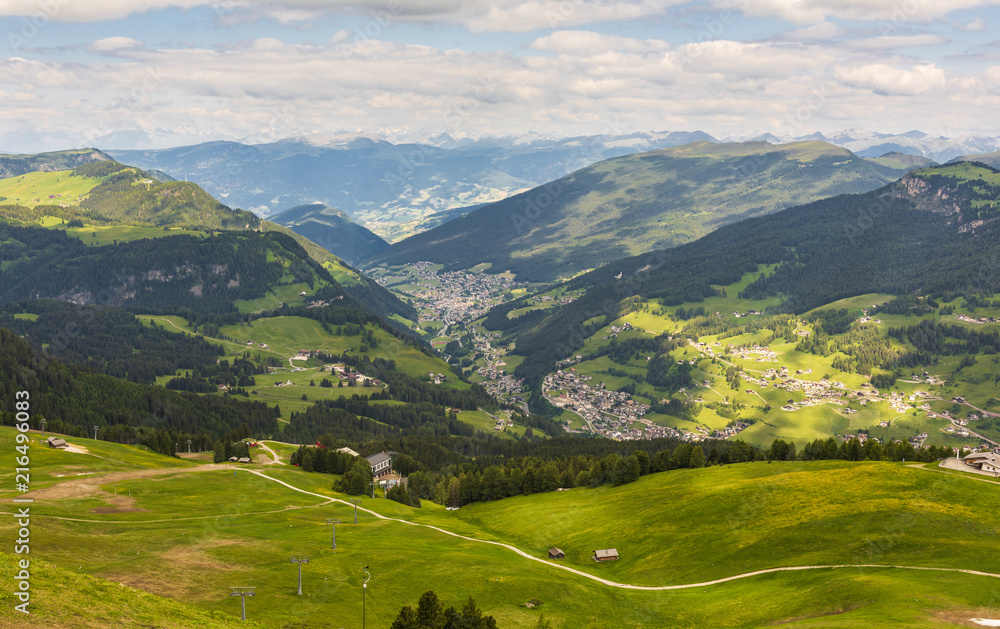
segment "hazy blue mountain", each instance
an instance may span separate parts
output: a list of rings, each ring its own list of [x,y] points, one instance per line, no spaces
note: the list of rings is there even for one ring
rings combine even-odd
[[[343,211],[320,204],[309,204],[295,207],[270,217],[271,222],[286,226],[296,233],[323,247],[348,263],[354,265],[367,258],[377,255],[389,247],[386,241],[366,228],[358,225]]]
[[[191,179],[229,206],[243,208],[267,217],[289,207],[319,203],[344,210],[353,220],[392,242],[424,229],[426,219],[443,211],[494,202],[552,180],[603,159],[701,140],[715,141],[703,132],[659,132],[552,139],[534,136],[460,141],[443,134],[429,139],[426,143],[394,144],[373,136],[358,134],[295,138],[268,144],[246,145],[233,142],[214,142],[162,150],[109,151],[119,161],[166,173],[179,180]]]

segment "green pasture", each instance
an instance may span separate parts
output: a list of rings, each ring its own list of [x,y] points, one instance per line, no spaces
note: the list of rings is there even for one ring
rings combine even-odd
[[[97,178],[73,176],[69,170],[50,172],[33,172],[0,180],[0,196],[8,198],[8,202],[27,206],[61,204],[78,205],[81,198],[89,194],[92,189],[104,181],[105,177]],[[56,198],[48,198],[54,194]]]
[[[44,438],[39,427],[26,433],[29,440],[30,486],[33,490],[50,486],[61,482],[105,473],[137,469],[188,468],[192,465],[185,461],[152,452],[143,446],[128,446],[78,437],[72,437],[46,432]],[[17,445],[15,428],[5,426],[0,428],[0,450],[14,454]],[[64,438],[70,444],[84,449],[87,453],[78,453],[49,447],[45,440],[50,436]],[[15,470],[13,466],[0,471],[0,479],[6,488],[14,485]]]
[[[414,606],[423,590],[434,589],[446,605],[460,605],[469,595],[504,628],[536,626],[541,611],[557,627],[756,627],[784,624],[794,627],[959,626],[968,618],[1000,616],[999,580],[958,573],[861,568],[772,573],[704,587],[663,591],[637,591],[610,587],[496,546],[459,539],[431,529],[382,520],[362,511],[355,526],[353,507],[302,493],[236,469],[188,471],[177,468],[162,475],[100,483],[100,492],[37,502],[33,505],[33,560],[46,567],[32,583],[39,618],[59,627],[99,627],[110,618],[119,626],[221,627],[239,615],[239,601],[229,597],[229,585],[256,585],[256,597],[247,599],[247,617],[265,627],[287,627],[289,617],[307,626],[360,626],[362,565],[373,575],[366,594],[366,619],[372,626],[387,627],[403,604]],[[477,538],[509,543],[541,560],[552,545],[567,552],[557,563],[616,582],[657,586],[694,583],[780,566],[885,564],[986,569],[976,558],[996,553],[1000,515],[996,487],[956,475],[886,463],[817,462],[813,463],[759,463],[654,474],[622,487],[584,488],[475,504],[450,512],[429,502],[418,510],[379,498],[362,498],[361,508]],[[330,498],[333,476],[280,466],[251,466],[272,477]],[[77,600],[77,591],[51,592],[65,582],[101,598],[68,614],[65,601]],[[296,566],[287,562],[290,555],[309,555],[310,563],[303,566],[303,597],[296,596]],[[590,557],[596,548],[618,548],[621,560],[598,565]],[[8,578],[13,567],[8,554],[0,558],[0,569]],[[338,518],[336,551],[331,550],[331,517]],[[5,589],[4,627],[12,617]],[[531,598],[542,600],[541,609],[523,606]]]
[[[268,290],[266,296],[253,300],[241,300],[234,303],[241,313],[252,313],[279,308],[283,305],[294,306],[300,306],[304,304],[306,299],[316,293],[316,288],[310,288],[307,283],[280,284]],[[306,295],[302,296],[303,291]]]

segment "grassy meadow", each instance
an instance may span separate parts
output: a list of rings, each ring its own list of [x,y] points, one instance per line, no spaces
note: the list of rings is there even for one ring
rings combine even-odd
[[[269,373],[255,376],[256,386],[250,387],[252,400],[262,400],[271,405],[279,405],[285,418],[293,411],[305,411],[319,400],[381,391],[381,387],[337,387],[338,377],[316,359],[301,361],[290,360],[302,349],[309,351],[315,350],[337,355],[345,351],[351,354],[359,354],[364,343],[361,335],[332,334],[325,331],[319,322],[301,317],[273,317],[256,320],[248,324],[223,326],[219,335],[226,338],[207,337],[210,341],[223,347],[229,360],[246,352],[256,356],[280,358],[282,365]],[[430,372],[450,375],[450,369],[441,359],[429,356],[380,329],[372,328],[379,343],[378,348],[369,348],[366,355],[394,360],[399,371],[415,377],[426,376]],[[197,334],[182,317],[140,314],[136,315],[146,326],[152,321],[170,331]],[[470,385],[451,377],[439,386],[466,390]],[[335,383],[332,388],[318,386],[325,377]],[[157,378],[157,383],[163,385],[174,376],[168,375]],[[482,418],[468,422],[479,427],[483,423]],[[487,430],[492,432],[492,420]]]
[[[352,506],[327,499],[344,497],[329,490],[334,477],[282,466],[246,466],[320,496],[304,494],[232,466],[165,465],[163,456],[143,452],[145,464],[124,446],[70,439],[122,462],[112,476],[40,489],[32,506],[33,626],[56,627],[187,627],[225,627],[239,615],[239,601],[228,596],[230,585],[256,585],[257,597],[247,599],[248,618],[264,627],[360,627],[362,566],[371,566],[366,615],[371,627],[387,627],[403,604],[414,605],[422,592],[433,588],[446,604],[459,606],[470,595],[505,628],[535,626],[541,612],[557,627],[756,627],[782,623],[793,627],[960,626],[967,618],[1000,616],[1000,579],[959,573],[861,567],[771,573],[690,589],[647,591],[612,587],[499,547],[360,512],[355,526]],[[541,560],[550,546],[563,548],[567,559],[555,563],[619,583],[659,587],[704,582],[757,570],[786,566],[884,564],[989,570],[982,558],[996,553],[1000,517],[995,486],[957,475],[901,465],[828,463],[751,464],[649,475],[630,485],[525,496],[448,511],[430,502],[418,510],[379,498],[362,498],[361,508],[479,539],[507,543]],[[33,474],[52,476],[58,469],[92,469],[105,463],[92,455],[32,449]],[[296,596],[296,566],[288,564],[289,555],[309,555],[310,563],[303,566],[303,597]],[[589,558],[594,548],[617,547],[621,560],[599,565]],[[3,626],[29,627],[13,615],[5,592]],[[0,428],[0,447],[12,448],[14,430]],[[1,556],[0,571],[8,579],[14,570],[10,555]],[[336,550],[331,550],[331,517],[339,518]],[[543,601],[539,609],[524,606],[532,598]]]

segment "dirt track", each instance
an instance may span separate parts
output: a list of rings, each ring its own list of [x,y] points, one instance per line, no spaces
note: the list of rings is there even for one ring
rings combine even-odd
[[[26,493],[22,497],[40,500],[55,500],[69,498],[79,498],[101,494],[100,485],[129,480],[194,472],[234,469],[231,465],[207,464],[195,467],[181,468],[150,469],[115,472],[97,476],[89,476],[58,483],[52,486]]]

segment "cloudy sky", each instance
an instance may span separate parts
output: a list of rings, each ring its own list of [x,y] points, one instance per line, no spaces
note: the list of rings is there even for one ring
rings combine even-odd
[[[858,127],[892,133],[918,129],[937,135],[1000,135],[1000,0],[491,0],[220,0],[0,0],[0,151],[23,152],[96,145],[105,148],[165,147],[218,139],[258,142],[312,133],[367,132],[398,140],[447,133],[457,137],[532,133],[559,136],[651,130],[703,130],[721,138],[766,133],[801,135]]]

